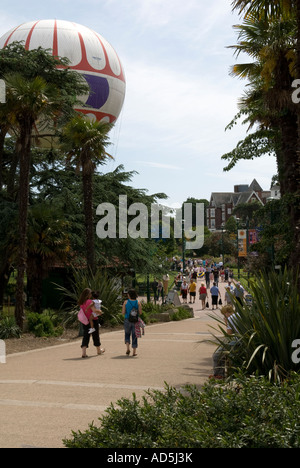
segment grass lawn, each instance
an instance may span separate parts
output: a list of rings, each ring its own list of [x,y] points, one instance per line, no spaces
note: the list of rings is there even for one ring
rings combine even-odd
[[[248,288],[248,272],[242,270],[244,269],[240,268],[240,278],[238,278],[238,268],[233,268],[234,278],[235,281],[240,281],[243,287],[247,290]],[[249,280],[253,280],[254,278],[254,277],[250,272],[249,279]]]

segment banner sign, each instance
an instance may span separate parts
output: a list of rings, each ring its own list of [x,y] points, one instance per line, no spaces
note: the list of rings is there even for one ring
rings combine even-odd
[[[238,231],[238,255],[239,257],[243,257],[247,256],[247,229],[241,229],[239,230]],[[248,229],[248,244],[249,246],[259,242],[259,234],[257,230],[258,229]]]
[[[239,230],[238,231],[238,256],[241,257],[247,256],[247,230],[243,229]]]
[[[257,243],[259,241],[258,234],[257,230],[255,229],[249,229],[249,235],[248,240],[250,245]]]

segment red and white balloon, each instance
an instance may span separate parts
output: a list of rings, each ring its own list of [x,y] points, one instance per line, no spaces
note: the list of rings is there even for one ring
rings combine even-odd
[[[84,106],[76,106],[76,110],[88,115],[93,119],[100,121],[115,122],[121,112],[125,96],[126,85],[124,71],[118,55],[111,45],[98,33],[84,26],[72,22],[60,20],[39,20],[25,23],[9,31],[0,38],[0,49],[15,41],[23,41],[26,49],[31,50],[39,47],[52,50],[53,56],[67,57],[70,62],[70,68],[82,74],[90,87],[90,95],[79,97]]]

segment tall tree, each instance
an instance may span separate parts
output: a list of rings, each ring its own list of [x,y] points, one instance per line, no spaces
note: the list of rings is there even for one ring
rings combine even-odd
[[[269,1],[265,0],[236,0],[231,3],[234,8],[244,15],[244,23],[251,21],[255,23],[265,24],[265,29],[269,34],[269,39],[265,46],[261,45],[254,53],[259,63],[259,68],[255,70],[257,74],[255,93],[261,99],[260,116],[266,110],[265,114],[269,119],[269,123],[261,131],[270,130],[275,138],[274,147],[277,153],[282,191],[285,196],[289,197],[290,221],[294,236],[294,248],[290,260],[290,265],[294,266],[300,264],[300,191],[299,187],[300,175],[300,107],[292,102],[292,84],[294,79],[300,76],[300,0],[282,0]],[[284,25],[295,21],[294,32],[290,31],[290,44],[282,42]],[[274,34],[281,34],[281,42],[274,41]],[[244,44],[241,40],[240,47],[249,53]],[[254,88],[252,86],[252,103],[253,105]],[[252,54],[254,50],[254,41],[252,41]],[[267,146],[258,149],[263,152]],[[273,34],[273,41],[270,34],[271,30]],[[251,74],[252,84],[255,83]],[[241,66],[239,72],[242,77]]]
[[[91,121],[79,114],[65,126],[62,136],[63,146],[68,153],[68,159],[70,163],[75,162],[77,170],[82,170],[82,176],[86,238],[86,258],[88,267],[94,272],[96,267],[95,260],[95,239],[94,214],[93,216],[94,209],[93,204],[94,200],[93,193],[93,176],[97,165],[103,164],[107,159],[112,157],[106,151],[106,147],[110,144],[108,134],[112,127],[112,124],[105,122]]]
[[[26,271],[27,261],[27,225],[29,190],[29,184],[31,161],[31,141],[34,124],[43,116],[56,113],[59,108],[60,102],[60,93],[58,88],[48,85],[43,78],[39,77],[32,79],[25,78],[20,74],[13,74],[5,76],[7,91],[7,100],[9,104],[9,111],[7,117],[11,125],[16,128],[18,132],[17,149],[19,164],[19,168],[18,217],[19,240],[18,253],[18,269],[16,289],[16,304],[15,311],[16,321],[20,328],[23,328],[24,310],[24,276]]]
[[[67,60],[52,56],[46,51],[41,48],[34,50],[27,50],[19,43],[15,43],[0,50],[0,77],[6,81],[7,89],[7,102],[5,109],[1,108],[1,113],[5,112],[5,125],[0,117],[1,138],[7,132],[16,136],[16,147],[11,165],[9,181],[7,185],[7,192],[12,193],[14,185],[13,180],[17,173],[19,177],[18,197],[19,217],[18,277],[17,282],[15,315],[18,324],[22,329],[24,314],[24,276],[26,269],[26,247],[29,183],[31,163],[31,150],[33,143],[33,129],[40,128],[46,128],[50,126],[52,131],[56,129],[74,113],[73,107],[78,96],[87,91],[88,87],[83,83],[80,75],[68,68]],[[0,138],[1,145],[4,140]]]
[[[276,153],[282,195],[296,190],[297,184],[295,168],[295,148],[297,144],[296,108],[292,101],[290,92],[295,70],[295,57],[294,42],[296,27],[294,20],[280,21],[276,20],[268,21],[264,19],[259,20],[251,16],[240,25],[235,27],[239,33],[239,42],[237,46],[232,46],[237,54],[244,51],[256,61],[251,63],[239,64],[232,67],[232,75],[248,79],[249,83],[244,96],[240,101],[241,111],[248,116],[246,120],[250,128],[258,123],[258,131],[243,143],[233,157],[233,161],[237,155],[243,157],[246,152],[247,157],[259,156],[261,153],[272,150]],[[258,150],[254,143],[260,140],[265,141]]]

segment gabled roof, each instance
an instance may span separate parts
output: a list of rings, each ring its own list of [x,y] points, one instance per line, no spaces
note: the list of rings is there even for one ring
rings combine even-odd
[[[220,208],[223,204],[232,204],[234,207],[242,203],[248,203],[250,199],[254,196],[256,197],[257,201],[263,205],[263,202],[258,194],[255,190],[250,190],[243,192],[214,192],[211,194],[210,205],[216,208]],[[264,194],[267,192],[263,192]]]
[[[230,192],[223,192],[225,193],[219,192],[213,192],[211,195],[210,203],[211,205],[213,201],[215,206],[216,207],[220,207],[224,204],[233,203],[233,199],[232,198],[234,194]]]
[[[244,203],[248,203],[251,197],[255,196],[260,204],[264,204],[263,199],[270,195],[271,191],[264,191],[258,183],[256,179],[254,179],[250,185],[247,190],[242,191],[226,192],[212,192],[210,200],[210,206],[214,206],[215,208],[219,208],[226,204],[232,204],[234,208],[238,204]]]
[[[255,192],[259,192],[263,191],[263,190],[256,180],[255,178],[250,185],[249,188]]]
[[[250,199],[254,196],[257,200],[257,201],[263,205],[263,203],[261,199],[258,194],[254,191],[253,190],[251,191],[245,192],[241,194],[236,204],[241,204],[248,203]]]

